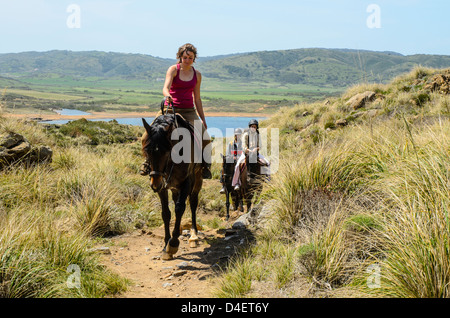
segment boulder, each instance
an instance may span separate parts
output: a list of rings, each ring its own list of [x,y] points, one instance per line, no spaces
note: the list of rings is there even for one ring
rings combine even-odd
[[[370,102],[374,100],[376,96],[376,93],[372,91],[365,91],[367,92],[357,94],[352,97],[348,100],[346,104],[350,106],[355,110],[365,106],[367,102]]]
[[[47,146],[39,146],[32,149],[27,160],[32,163],[36,163],[51,162],[53,153],[52,149]]]
[[[244,229],[253,226],[257,228],[265,228],[271,221],[272,217],[275,212],[274,199],[266,203],[262,202],[254,206],[249,213],[243,215],[234,222],[232,226],[233,229]]]
[[[423,87],[425,90],[434,91],[438,92],[445,95],[450,93],[450,73],[449,75],[447,71],[447,74],[437,74],[433,76],[424,83],[424,87]]]
[[[26,138],[19,134],[12,132],[7,133],[0,135],[0,170],[7,166],[15,163],[20,162],[27,164],[42,163],[51,161],[52,157],[52,151],[49,147],[45,146],[40,146],[34,147],[30,144]]]

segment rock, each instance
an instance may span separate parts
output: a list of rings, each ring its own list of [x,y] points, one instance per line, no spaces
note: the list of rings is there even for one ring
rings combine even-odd
[[[225,237],[230,236],[236,235],[237,233],[237,231],[235,230],[230,229],[226,229],[225,232]]]
[[[28,159],[32,162],[41,163],[46,162],[50,162],[52,158],[53,152],[49,147],[45,146],[40,146],[32,150]]]
[[[233,223],[232,228],[235,229],[243,229],[248,228],[246,227],[250,225],[250,218],[251,220],[250,212],[246,214],[245,214],[240,217]],[[229,237],[231,237],[230,235]]]
[[[192,227],[192,221],[189,219],[183,219],[180,227],[181,231],[188,230],[189,232]],[[198,231],[202,230],[202,228],[198,223],[197,225],[197,229]]]
[[[26,141],[24,137],[21,135],[12,132],[8,133],[10,134],[0,135],[0,147],[3,147],[9,149],[13,148],[18,145]]]
[[[338,126],[342,127],[347,126],[348,123],[346,119],[340,119],[335,121],[335,125]]]
[[[45,146],[41,146],[33,147],[22,135],[12,132],[0,135],[0,169],[18,162],[21,162],[27,164],[41,163],[46,162],[50,162],[52,158],[53,152],[49,147]]]
[[[210,273],[203,273],[198,276],[198,280],[205,280],[211,277],[212,277],[214,276]]]
[[[187,270],[176,270],[178,271],[174,271],[172,275],[175,277],[179,277],[185,275],[187,272]]]
[[[346,104],[350,106],[355,110],[365,106],[366,103],[374,100],[376,96],[376,93],[372,91],[365,91],[367,92],[357,94],[352,97],[348,100]]]
[[[440,93],[445,95],[450,93],[450,73],[449,75],[447,71],[447,74],[437,74],[432,77],[427,81],[424,84],[423,88],[426,90],[432,91],[436,91]]]
[[[188,262],[184,261],[176,265],[179,269],[183,269],[188,267],[189,266]]]
[[[110,248],[108,247],[96,247],[98,248],[93,248],[88,251],[92,252],[96,252],[102,254],[110,255],[111,253]]]
[[[231,240],[231,239],[239,237],[238,235],[234,235],[230,236],[227,236],[223,239],[226,241]]]
[[[232,228],[237,230],[240,229],[244,229],[252,225],[258,228],[264,228],[270,220],[272,215],[274,212],[274,205],[276,201],[272,200],[264,204],[263,202],[257,205],[255,205],[249,213],[243,215],[233,223]]]

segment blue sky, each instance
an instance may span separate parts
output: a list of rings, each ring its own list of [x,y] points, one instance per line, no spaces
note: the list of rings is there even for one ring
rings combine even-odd
[[[415,54],[439,54],[450,55],[450,20],[448,16],[450,9],[450,1],[436,0],[346,0],[342,1],[320,0],[222,0],[88,0],[0,0],[0,53],[31,51],[65,50],[80,51],[93,50],[130,53],[139,53],[173,59],[179,46],[187,42],[197,45],[200,57],[234,53],[315,47],[330,48],[344,48],[383,51],[395,51],[406,55]],[[80,13],[67,10],[71,4],[75,4]],[[375,5],[376,11],[367,9]]]

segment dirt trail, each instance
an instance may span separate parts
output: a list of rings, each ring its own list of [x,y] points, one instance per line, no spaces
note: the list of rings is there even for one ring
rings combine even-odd
[[[161,260],[164,232],[162,227],[147,231],[141,230],[111,238],[110,247],[105,249],[105,253],[102,257],[104,265],[132,281],[132,283],[127,292],[119,296],[125,298],[203,298],[214,297],[213,292],[218,285],[217,280],[221,267],[225,265],[236,249],[244,246],[251,238],[250,232],[243,230],[237,230],[231,229],[232,220],[227,224],[229,229],[199,231],[199,243],[197,248],[189,248],[187,233],[181,237],[179,250],[173,260],[165,261]]]

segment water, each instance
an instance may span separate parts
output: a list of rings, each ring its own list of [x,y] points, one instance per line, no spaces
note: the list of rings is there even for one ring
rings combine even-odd
[[[251,119],[256,119],[260,121],[266,119],[265,117],[207,117],[206,120],[208,127],[208,132],[211,136],[218,137],[228,137],[232,136],[235,128],[239,128],[243,129],[248,127],[248,124]],[[120,124],[130,125],[137,126],[143,126],[141,117],[136,118],[116,118],[115,120]],[[76,116],[90,115],[89,113],[83,112],[76,110],[66,109],[57,112],[63,115],[78,115]],[[61,125],[67,123],[72,120],[55,120],[51,121],[47,121],[43,122],[49,124],[56,124]],[[104,118],[100,119],[88,119],[94,121],[112,121],[114,118]],[[150,123],[155,119],[152,117],[145,118],[148,123]]]
[[[58,114],[66,116],[77,116],[92,115],[89,113],[77,110],[71,109],[64,109],[60,110],[55,110]]]

